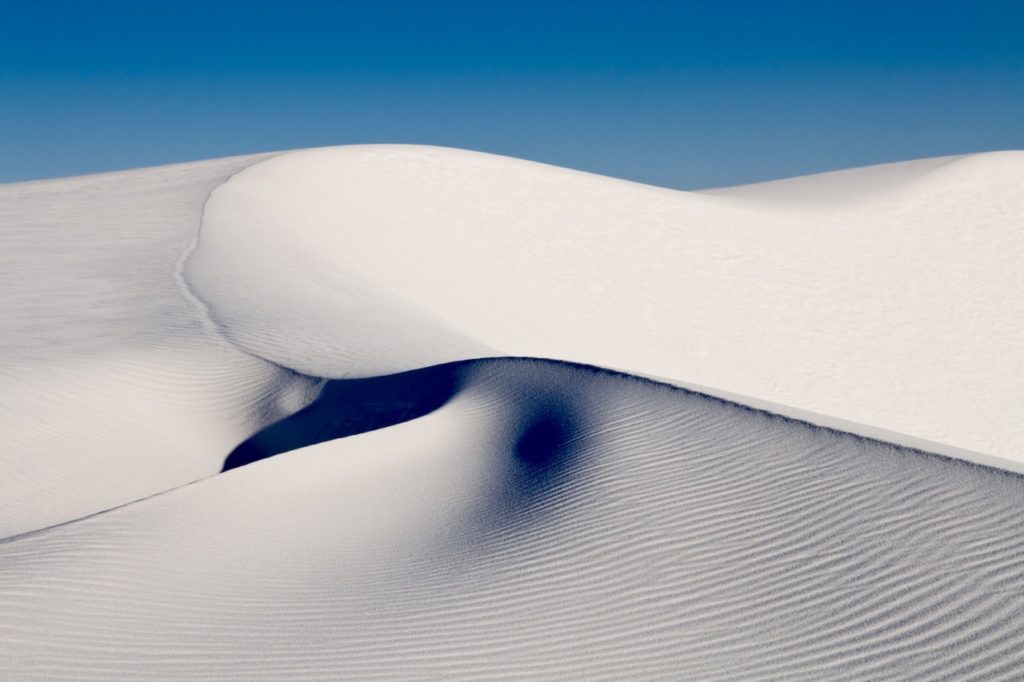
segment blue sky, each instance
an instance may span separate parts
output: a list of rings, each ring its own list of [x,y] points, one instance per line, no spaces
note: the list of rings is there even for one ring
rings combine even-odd
[[[1024,2],[860,1],[632,2],[386,1],[379,2],[128,0],[0,0],[0,182],[78,174],[269,150],[336,144],[391,142],[436,144],[496,152],[670,187],[694,188],[738,183],[894,160],[985,150],[1024,148]]]

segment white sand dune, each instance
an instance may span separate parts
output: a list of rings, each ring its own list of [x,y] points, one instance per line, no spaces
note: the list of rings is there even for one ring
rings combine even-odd
[[[456,367],[458,394],[442,409],[396,426],[283,454],[106,514],[0,544],[0,606],[5,670],[16,679],[934,679],[1011,679],[1024,671],[1024,532],[1016,521],[1024,496],[1021,477],[831,432],[634,378],[539,361],[498,360]]]
[[[467,340],[485,346],[493,354],[573,360],[703,386],[1020,462],[1024,452],[1024,424],[1018,414],[1024,383],[1024,300],[1018,293],[1024,256],[1024,152],[997,153],[861,169],[727,191],[695,194],[660,189],[486,154],[418,147],[373,146],[318,149],[286,154],[247,168],[213,191],[186,275],[234,344],[278,364],[317,376],[364,376],[481,355]]]
[[[0,537],[28,531],[108,509],[219,472],[225,452],[258,428],[302,406],[311,398],[309,381],[247,354],[224,341],[183,289],[176,272],[199,227],[202,207],[210,191],[237,170],[266,157],[256,156],[68,179],[0,186],[0,432],[3,436],[0,465]]]
[[[1024,534],[1014,521],[1024,493],[1024,467],[1024,304],[1018,294],[1024,257],[1024,152],[933,159],[698,193],[670,191],[502,157],[427,147],[371,146],[308,150],[0,187],[0,538],[0,665],[9,679],[665,678],[864,679],[1019,678],[1024,672]],[[584,363],[650,376],[858,434],[843,434],[653,382],[561,362],[478,358],[511,355]],[[951,459],[866,439],[864,434],[922,447]]]

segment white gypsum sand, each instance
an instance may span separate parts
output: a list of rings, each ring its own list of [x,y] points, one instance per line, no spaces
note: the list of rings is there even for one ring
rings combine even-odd
[[[1024,153],[1012,152],[926,160],[704,192],[671,191],[485,154],[425,147],[372,146],[307,150],[0,187],[0,561],[0,671],[14,680],[189,679],[846,679],[1019,678],[1024,672],[1024,533],[1016,522],[1024,494],[1021,476],[969,462],[1024,469],[1024,428],[1017,417],[1024,383],[1024,306],[1017,295],[1024,253]],[[736,401],[722,400],[573,362],[655,377]],[[251,463],[216,476],[230,455],[253,443]],[[787,419],[752,407],[841,427],[843,433]],[[953,459],[866,439],[865,435],[922,447]]]
[[[0,187],[3,296],[0,426],[5,434],[2,536],[83,517],[214,473],[232,447],[261,426],[308,403],[317,386],[273,363],[318,376],[365,376],[463,358],[509,354],[583,361],[656,377],[815,422],[1009,468],[1021,466],[1022,425],[1015,415],[1022,389],[1020,277],[1021,153],[1001,153],[894,164],[704,193],[675,192],[501,157],[438,148],[377,146],[319,149]],[[211,308],[219,330],[178,274],[182,265],[194,290]]]
[[[458,367],[460,391],[447,405],[419,420],[286,453],[96,517],[0,544],[0,620],[5,674],[14,679],[320,680],[339,679],[951,679],[1017,677],[1024,666],[1024,529],[1016,521],[1024,496],[1024,482],[1016,475],[859,439],[630,377],[534,360],[493,360]]]
[[[0,435],[0,537],[28,531],[95,513],[217,473],[227,451],[258,428],[303,406],[312,396],[309,381],[248,355],[223,340],[182,286],[177,271],[201,223],[202,207],[210,190],[240,168],[266,157],[262,155],[76,178],[0,186]]]
[[[1024,387],[1024,297],[1019,296],[1024,248],[1024,152],[993,153],[873,167],[716,192],[677,192],[486,154],[426,147],[367,146],[317,149],[284,154],[245,169],[211,193],[196,250],[186,265],[186,278],[233,343],[275,363],[321,377],[365,376],[484,354],[542,357],[583,362],[673,380],[837,420],[950,448],[1024,462],[1024,424],[1019,416]]]

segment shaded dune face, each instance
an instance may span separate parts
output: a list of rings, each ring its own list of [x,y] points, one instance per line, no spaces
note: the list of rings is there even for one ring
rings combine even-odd
[[[586,432],[584,411],[576,397],[552,395],[539,392],[521,412],[511,436],[511,450],[514,456],[514,479],[516,484],[511,492],[519,505],[524,506],[529,505],[533,498],[544,496],[564,477],[569,476],[582,451],[580,441]]]
[[[439,408],[410,421],[286,453],[109,513],[0,544],[0,611],[9,641],[4,662],[16,679],[203,678],[290,679],[475,679],[499,677],[542,679],[949,679],[1015,677],[1024,666],[1024,532],[1016,520],[1024,498],[1022,477],[806,425],[653,382],[584,367],[526,359],[479,361],[434,369],[456,390]],[[430,372],[389,376],[399,397]]]
[[[261,430],[236,447],[225,460],[223,472],[276,455],[325,442],[392,426],[427,415],[445,405],[460,390],[473,363],[465,361],[367,379],[327,380],[318,398],[305,408]],[[524,495],[535,489],[539,490],[568,466],[577,450],[573,442],[582,435],[582,416],[578,398],[554,391],[551,386],[526,385],[519,386],[521,397],[507,413],[505,426],[512,456],[513,476]]]
[[[452,363],[413,371],[364,379],[330,380],[325,382],[318,398],[305,408],[261,430],[234,448],[225,461],[223,471],[227,471],[274,455],[323,442],[387,427],[414,419],[440,408],[455,394],[458,384],[458,363]]]

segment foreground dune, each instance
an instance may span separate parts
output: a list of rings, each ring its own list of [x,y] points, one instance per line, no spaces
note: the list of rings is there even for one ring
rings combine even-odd
[[[18,679],[553,679],[925,679],[1012,676],[1024,669],[1024,530],[1016,521],[1024,496],[1024,481],[1014,475],[835,433],[643,380],[560,364],[521,360],[496,360],[447,368],[455,396],[441,409],[395,426],[278,455],[140,503],[0,545],[0,617],[6,642],[3,667]]]
[[[1024,427],[1017,415],[1024,390],[1024,305],[1017,293],[1024,254],[1024,152],[925,160],[698,193],[670,191],[501,157],[426,147],[375,146],[307,150],[0,187],[0,434],[0,665],[10,679],[666,678],[867,679],[1016,678],[1024,673],[1024,534],[1014,520],[1024,495]]]

